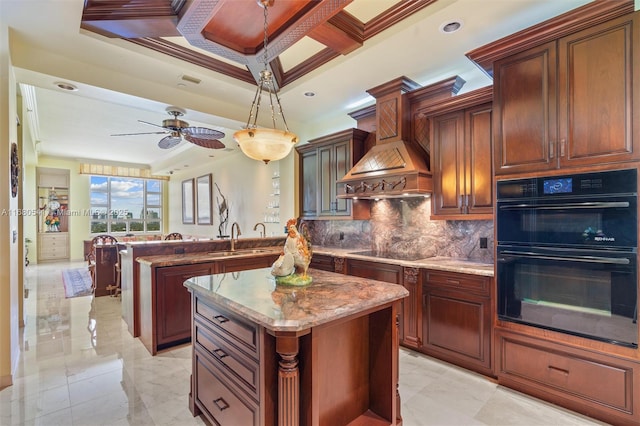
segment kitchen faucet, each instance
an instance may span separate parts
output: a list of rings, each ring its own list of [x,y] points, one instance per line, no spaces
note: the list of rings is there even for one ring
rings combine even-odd
[[[231,251],[235,251],[235,243],[236,239],[238,239],[241,234],[240,227],[239,229],[239,224],[236,222],[234,222],[231,227],[231,234],[230,238],[231,238],[230,242],[231,246]],[[234,239],[234,236],[234,228],[236,231],[236,235]]]
[[[262,238],[266,237],[266,228],[264,223],[260,222],[256,224],[253,229],[255,231],[257,230],[258,226],[262,226],[262,232],[261,230],[260,235]]]

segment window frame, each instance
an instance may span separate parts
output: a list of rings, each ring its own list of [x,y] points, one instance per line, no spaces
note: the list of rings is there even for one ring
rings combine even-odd
[[[106,233],[116,235],[138,234],[143,235],[152,235],[163,234],[163,181],[158,179],[131,177],[95,175],[90,175],[89,187],[90,207],[90,217],[89,228],[90,234]],[[137,202],[142,201],[142,211],[145,212],[144,217],[134,218],[132,212],[128,212],[124,218],[113,209],[113,188],[112,184],[114,179],[121,181],[129,181],[142,186],[142,200],[136,198]],[[106,179],[106,189],[94,188],[94,178]],[[107,203],[94,203],[94,194],[103,194]],[[132,230],[132,224],[142,222],[142,230]],[[155,192],[149,188],[151,182],[157,183],[159,189]],[[158,199],[158,203],[149,203],[149,198]],[[95,229],[96,224],[105,224],[101,229]],[[157,211],[157,217],[151,213]],[[157,224],[157,229],[150,224]],[[124,230],[120,229],[124,224]]]

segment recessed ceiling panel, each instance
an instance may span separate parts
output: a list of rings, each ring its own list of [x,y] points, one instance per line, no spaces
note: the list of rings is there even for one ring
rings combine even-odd
[[[224,2],[219,6],[214,16],[205,27],[203,33],[204,37],[213,42],[244,54],[253,54],[262,47],[264,38],[264,9],[254,0],[234,0]],[[295,23],[297,17],[314,6],[312,1],[290,0],[276,0],[272,6],[268,8],[268,37],[272,38],[276,34],[286,30],[291,25]]]

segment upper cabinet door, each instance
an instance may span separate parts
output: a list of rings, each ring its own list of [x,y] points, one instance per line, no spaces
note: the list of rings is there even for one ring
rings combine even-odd
[[[464,214],[465,176],[465,151],[464,128],[464,112],[460,111],[434,117],[432,121],[433,129],[433,160],[434,198],[432,207],[434,215],[453,215]]]
[[[364,153],[364,146],[365,140],[369,133],[358,129],[348,129],[311,140],[308,144],[296,147],[299,157],[300,171],[299,176],[301,216],[310,219],[368,219],[370,214],[368,201],[344,199],[337,198],[341,191],[338,181],[343,178]]]
[[[492,168],[492,107],[491,102],[437,116],[432,118],[433,136],[433,155],[432,159],[434,184],[433,205],[433,219],[489,219],[493,211]]]
[[[555,145],[557,137],[556,112],[556,42],[551,42],[541,46],[510,56],[494,63],[494,141],[495,175],[530,171],[546,170],[555,167]]]
[[[465,155],[466,161],[465,172],[465,201],[467,213],[471,215],[493,213],[493,187],[492,178],[493,174],[492,147],[492,104],[487,104],[468,109],[465,113]]]
[[[301,188],[301,216],[306,217],[315,217],[318,213],[317,190],[318,192],[318,167],[317,150],[310,150],[312,151],[300,152],[300,176],[302,177],[300,186]]]
[[[494,62],[494,113],[495,175],[501,175],[573,167],[612,165],[640,159],[640,91],[637,87],[640,83],[640,68],[638,48],[640,44],[640,14],[634,13],[617,18]]]
[[[638,102],[640,65],[638,61],[640,41],[638,25],[640,21],[636,13],[585,30],[563,38],[558,41],[559,145],[559,161],[561,167],[626,161],[639,158],[637,127],[640,123]],[[634,84],[636,93],[634,98]]]

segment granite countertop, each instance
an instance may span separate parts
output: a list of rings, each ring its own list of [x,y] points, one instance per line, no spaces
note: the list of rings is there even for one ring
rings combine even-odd
[[[279,246],[277,247],[270,247],[248,248],[238,249],[234,252],[228,251],[222,251],[200,252],[177,254],[169,254],[145,256],[136,257],[137,262],[153,267],[163,267],[194,264],[205,263],[216,261],[223,261],[240,258],[252,257],[269,256],[281,253],[283,248]]]
[[[492,277],[494,276],[494,264],[476,262],[472,261],[441,256],[415,260],[404,260],[384,258],[373,256],[369,256],[353,253],[363,249],[347,249],[313,246],[314,253],[346,258],[358,259],[404,266],[409,267],[464,273]]]
[[[275,279],[270,273],[270,268],[264,268],[237,272],[195,277],[185,281],[185,286],[191,290],[199,292],[219,306],[262,326],[271,331],[300,331],[384,305],[403,298],[410,294],[403,286],[313,269],[309,272],[313,279],[313,283],[305,287],[286,286],[276,285]]]

